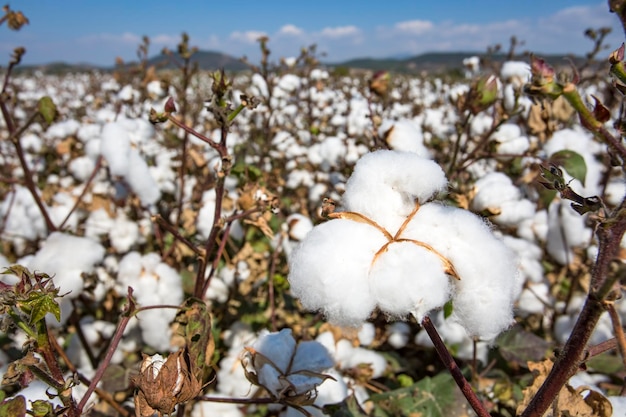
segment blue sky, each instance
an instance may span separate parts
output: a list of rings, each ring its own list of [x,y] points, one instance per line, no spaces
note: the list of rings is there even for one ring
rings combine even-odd
[[[80,62],[111,66],[118,55],[125,60],[134,60],[142,35],[148,35],[151,40],[151,55],[159,53],[164,46],[175,47],[183,31],[190,35],[192,46],[227,53],[237,57],[245,55],[254,61],[259,58],[257,38],[262,34],[269,36],[272,55],[275,59],[297,55],[301,47],[316,43],[319,51],[328,54],[323,60],[333,62],[358,57],[385,57],[417,54],[434,51],[485,51],[488,46],[499,43],[506,47],[512,34],[526,43],[521,47],[539,53],[568,53],[583,54],[591,48],[591,42],[583,37],[585,28],[611,27],[613,32],[609,40],[616,49],[625,37],[616,17],[608,12],[607,1],[557,0],[447,0],[379,1],[361,0],[267,1],[151,0],[9,0],[10,8],[23,11],[31,23],[18,32],[10,32],[6,26],[0,27],[0,65],[4,66],[15,46],[24,46],[27,50],[23,63],[31,64],[55,61]]]

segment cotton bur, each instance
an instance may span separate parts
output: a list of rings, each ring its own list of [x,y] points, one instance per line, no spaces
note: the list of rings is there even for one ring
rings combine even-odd
[[[329,220],[313,228],[291,255],[289,280],[293,292],[307,310],[322,310],[331,322],[344,326],[356,327],[362,324],[376,308],[393,318],[405,319],[411,314],[420,322],[425,316],[451,302],[453,309],[451,319],[463,326],[469,335],[490,340],[513,323],[513,304],[519,288],[516,256],[492,231],[482,218],[468,211],[444,205],[432,200],[448,185],[444,173],[436,163],[413,153],[383,150],[364,155],[357,163],[342,198],[344,211],[327,212]]]

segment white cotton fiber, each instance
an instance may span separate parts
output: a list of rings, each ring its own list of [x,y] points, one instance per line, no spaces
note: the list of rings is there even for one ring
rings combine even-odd
[[[434,162],[423,158],[413,153],[382,150],[364,155],[357,163],[353,173],[346,185],[346,190],[343,196],[343,204],[346,210],[358,212],[372,219],[385,228],[394,231],[398,228],[414,208],[416,199],[423,203],[435,194],[445,188],[447,181],[441,167]]]
[[[305,309],[316,310],[320,309],[327,315],[328,319],[341,325],[357,327],[367,318],[375,305],[375,300],[370,293],[368,281],[368,271],[376,250],[386,242],[381,232],[371,226],[348,220],[333,220],[315,227],[293,253],[290,262],[290,272],[289,279],[293,294],[300,299]]]
[[[378,258],[372,266],[369,277],[371,291],[375,296],[381,309],[394,316],[403,317],[409,312],[415,315],[418,321],[422,320],[425,315],[432,310],[440,307],[448,301],[450,289],[449,278],[444,272],[444,267],[439,257],[426,249],[411,242],[394,242]]]
[[[140,198],[142,205],[147,206],[155,204],[161,198],[161,193],[157,183],[151,175],[150,171],[146,162],[135,149],[131,149],[129,156],[129,160],[130,166],[126,178],[134,193]]]
[[[88,238],[74,236],[59,232],[53,232],[46,240],[43,246],[36,254],[29,266],[33,270],[46,273],[53,277],[54,284],[60,288],[60,293],[70,292],[66,297],[73,298],[78,297],[84,287],[84,283],[81,273],[92,273],[96,264],[102,261],[105,253],[104,247],[98,243]]]
[[[105,125],[102,131],[101,148],[101,152],[108,164],[111,175],[124,176],[127,174],[130,164],[130,151],[131,147],[130,138],[125,128],[118,122],[110,122]]]
[[[453,292],[454,316],[466,329],[470,335],[490,339],[511,325],[513,321],[512,308],[519,286],[518,282],[517,261],[515,254],[496,238],[482,219],[467,211],[434,203],[430,203],[421,207],[403,235],[429,244],[451,262],[458,273],[460,280],[453,280],[454,287]]]
[[[411,152],[423,157],[427,158],[431,157],[430,151],[423,145],[424,139],[420,125],[408,119],[402,119],[397,121],[385,120],[379,129],[379,136],[386,137],[386,141],[393,150]]]

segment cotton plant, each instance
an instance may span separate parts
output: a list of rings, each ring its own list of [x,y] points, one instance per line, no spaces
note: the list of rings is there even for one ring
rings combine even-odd
[[[270,332],[261,333],[252,346],[246,347],[243,361],[246,375],[253,384],[264,388],[274,399],[296,408],[312,404],[317,395],[317,387],[330,377],[322,373],[335,365],[329,353],[323,345],[316,341],[302,341],[297,343],[292,334],[291,329],[284,329],[278,332],[268,333]]]
[[[291,256],[289,279],[292,291],[306,309],[322,311],[333,324],[357,327],[365,321],[376,307],[390,317],[403,318],[412,315],[420,322],[433,311],[443,308],[449,301],[454,305],[453,319],[463,326],[470,335],[490,340],[511,325],[518,278],[516,257],[492,232],[482,219],[469,212],[431,201],[446,185],[445,175],[436,163],[412,153],[393,151],[378,151],[366,155],[358,161],[347,183],[343,199],[344,211],[335,212],[328,206],[326,212],[330,220],[315,227]]]

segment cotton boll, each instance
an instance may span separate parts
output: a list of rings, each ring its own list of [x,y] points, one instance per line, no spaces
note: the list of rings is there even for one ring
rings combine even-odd
[[[389,326],[387,330],[388,336],[388,343],[395,348],[398,349],[405,347],[408,342],[410,333],[410,329],[409,325],[403,322],[397,322]]]
[[[515,124],[508,123],[500,126],[496,132],[490,137],[497,142],[497,152],[500,154],[511,154],[515,155],[522,154],[528,149],[530,144],[528,138],[524,136],[522,136],[520,127]]]
[[[204,192],[202,198],[202,206],[198,212],[198,216],[196,222],[196,226],[199,236],[204,239],[208,239],[213,226],[215,209],[216,199],[216,194],[215,189],[211,189]]]
[[[133,191],[139,198],[143,206],[150,206],[156,203],[161,197],[161,193],[157,183],[151,175],[147,164],[144,159],[140,156],[138,151],[134,149],[131,149],[128,160],[131,165],[128,168],[126,179]]]
[[[286,220],[289,227],[288,232],[291,239],[298,241],[302,241],[308,233],[313,229],[313,225],[309,217],[296,213],[295,213],[288,216]]]
[[[465,327],[470,335],[491,339],[508,327],[513,321],[512,308],[520,278],[517,269],[517,259],[514,253],[495,237],[484,222],[478,217],[467,211],[433,203],[429,203],[421,207],[401,236],[421,241],[430,245],[452,263],[460,279],[453,280],[454,288],[453,292],[454,318]]]
[[[130,167],[130,151],[131,149],[130,138],[125,128],[118,122],[106,123],[102,131],[101,152],[108,164],[111,175],[126,176]]]
[[[293,294],[300,299],[305,308],[311,310],[321,309],[327,316],[330,321],[340,325],[356,327],[366,320],[377,302],[370,293],[368,282],[368,271],[374,255],[378,249],[386,242],[382,233],[369,225],[347,220],[337,219],[321,224],[310,231],[303,242],[295,250],[290,260],[290,270],[289,279]]]
[[[549,287],[544,283],[533,283],[522,291],[517,303],[518,306],[516,310],[517,314],[521,317],[526,317],[531,314],[545,314],[546,306],[552,306],[554,303],[549,292]]]
[[[143,306],[163,304],[177,305],[181,303],[183,299],[181,280],[177,272],[163,262],[158,254],[152,253],[143,256],[136,252],[130,252],[119,262],[118,281],[124,291],[130,286],[135,290],[134,295],[138,303]],[[142,332],[142,337],[145,343],[160,351],[166,351],[171,348],[170,343],[171,333],[169,326],[177,312],[172,309],[149,309],[138,314],[138,322]]]
[[[44,245],[36,254],[30,263],[29,267],[34,270],[42,271],[53,277],[54,284],[59,287],[61,293],[70,292],[66,297],[75,298],[81,293],[84,286],[81,272],[91,273],[95,265],[103,260],[105,251],[103,246],[91,239],[73,236],[59,232],[53,232],[46,240]]]
[[[371,344],[374,340],[376,335],[376,329],[372,322],[365,322],[359,330],[358,335],[359,341],[362,346],[367,346]]]
[[[572,249],[580,246],[588,242],[591,237],[591,230],[585,226],[585,217],[581,216],[567,205],[557,201],[553,201],[549,208],[548,216],[547,252],[561,265],[565,265],[573,261],[574,255]]]
[[[379,129],[379,135],[383,136],[392,149],[400,151],[412,152],[426,158],[431,158],[430,152],[423,144],[424,139],[420,126],[412,121],[407,119],[403,119],[394,122],[387,120],[382,123]]]
[[[211,416],[230,417],[245,417],[244,413],[239,409],[240,405],[238,404],[225,402],[205,401],[196,401],[191,412],[191,417],[207,417]],[[219,393],[212,394],[213,397],[229,399],[232,395]],[[240,398],[242,396],[235,396]]]
[[[393,234],[415,207],[415,199],[422,203],[444,188],[447,182],[442,169],[434,162],[423,158],[413,153],[383,150],[364,155],[357,163],[353,173],[346,185],[346,190],[343,196],[343,204],[347,210],[360,213],[373,220]]]
[[[595,155],[601,155],[605,153],[606,146],[601,144],[594,140],[592,134],[579,128],[579,130],[571,129],[563,129],[556,131],[544,146],[544,151],[549,157],[560,150],[571,150],[581,155],[584,159],[587,170],[585,180],[583,185],[578,179],[574,179],[563,169],[565,178],[568,182],[568,185],[577,193],[586,197],[598,195],[603,191],[601,186],[603,173],[605,168],[601,161]]]
[[[544,271],[541,262],[543,255],[543,250],[533,242],[523,239],[516,238],[511,236],[506,235],[502,238],[504,243],[516,253],[519,257],[519,271],[522,275],[524,279],[519,281],[528,280],[535,283],[543,282],[544,276]]]
[[[529,81],[531,76],[530,66],[527,62],[513,61],[507,61],[503,63],[500,72],[500,76],[503,81],[512,83],[516,88],[520,88]]]
[[[117,217],[112,221],[108,235],[112,246],[120,254],[125,253],[138,241],[139,235],[139,227],[136,222],[129,220],[124,212],[119,211]]]
[[[82,156],[74,159],[70,162],[68,168],[70,172],[77,180],[82,181],[86,181],[91,175],[95,167],[95,163],[92,159],[87,156]]]
[[[113,221],[112,220],[105,209],[101,208],[90,212],[89,216],[85,223],[85,237],[87,237],[97,241],[101,235],[107,234],[110,230],[113,225]]]
[[[336,348],[334,357],[337,364],[342,370],[347,370],[352,368],[356,368],[363,364],[367,364],[371,367],[372,373],[372,378],[377,378],[383,375],[387,367],[387,360],[380,354],[371,350],[359,347],[353,347],[351,343],[345,339],[341,339],[336,344]]]
[[[442,307],[448,301],[450,290],[449,279],[445,272],[440,258],[435,254],[411,242],[397,242],[389,245],[386,249],[374,262],[369,275],[370,289],[381,310],[396,317],[404,317],[409,311],[420,321],[431,310]]]

